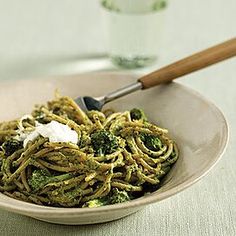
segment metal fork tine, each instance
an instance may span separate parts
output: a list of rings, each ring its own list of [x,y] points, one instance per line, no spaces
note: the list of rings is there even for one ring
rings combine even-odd
[[[88,110],[85,103],[84,104],[84,100],[83,97],[79,97],[75,99],[75,101],[81,109],[85,112],[89,111]]]
[[[136,82],[134,83],[117,90],[107,94],[107,95],[101,97],[95,98],[87,96],[81,97],[76,98],[75,101],[79,106],[82,110],[86,112],[92,110],[96,110],[100,111],[105,103],[112,101],[118,98],[128,94],[136,91],[142,89],[142,85],[140,82]]]

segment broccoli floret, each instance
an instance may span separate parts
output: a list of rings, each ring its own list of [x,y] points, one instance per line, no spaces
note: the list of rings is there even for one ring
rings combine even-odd
[[[99,199],[94,199],[87,202],[81,207],[84,207],[93,208],[102,206],[107,205],[107,200],[104,198],[97,198]]]
[[[32,188],[34,190],[38,189],[45,185],[46,183],[47,185],[47,183],[50,178],[50,177],[46,171],[39,169],[41,170],[36,169],[38,170],[34,170],[30,179],[29,180],[29,184]]]
[[[130,112],[131,120],[140,120],[147,121],[146,115],[144,114],[143,110],[137,108],[133,108]]]
[[[87,207],[91,208],[98,207],[110,204],[113,204],[125,202],[130,200],[130,198],[127,192],[123,190],[124,191],[121,191],[116,188],[114,188],[108,196],[91,200],[85,203],[84,204],[82,207]]]
[[[6,141],[2,144],[2,148],[5,153],[5,155],[9,156],[10,155],[14,153],[16,151],[22,148],[23,148],[23,143],[15,139],[10,139]]]
[[[153,151],[155,151],[159,150],[162,146],[161,140],[156,136],[149,134],[142,134],[141,136],[141,140],[143,141],[145,146],[149,149]]]
[[[101,130],[97,131],[91,135],[91,143],[94,150],[98,155],[103,155],[110,154],[117,150],[118,146],[118,141],[117,137],[110,132],[105,130]]]
[[[112,192],[112,194],[110,198],[110,204],[120,203],[125,202],[130,200],[130,198],[127,192],[123,190],[121,191],[116,188],[114,188]]]
[[[47,172],[45,170],[39,169],[35,169],[37,170],[34,170],[30,179],[29,180],[29,184],[34,191],[36,191],[45,186],[46,184],[56,182],[65,180],[72,177],[72,174],[69,173],[61,175],[55,176],[51,175]]]

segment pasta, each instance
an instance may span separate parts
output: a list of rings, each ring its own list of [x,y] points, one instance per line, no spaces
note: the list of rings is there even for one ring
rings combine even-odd
[[[94,207],[124,202],[140,197],[159,188],[162,179],[167,173],[178,158],[178,149],[176,143],[167,136],[168,131],[149,122],[142,111],[138,109],[122,112],[116,112],[109,110],[103,112],[91,111],[84,113],[70,97],[58,97],[44,105],[36,106],[31,115],[27,115],[18,120],[0,123],[0,191],[7,196],[20,200],[40,205],[62,207]],[[52,141],[41,133],[34,135],[38,127],[46,127],[51,122],[56,122],[76,133],[77,142]],[[26,142],[29,135],[34,137]]]

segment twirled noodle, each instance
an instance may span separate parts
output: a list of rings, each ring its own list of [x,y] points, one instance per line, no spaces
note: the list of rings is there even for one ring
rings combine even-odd
[[[45,105],[36,107],[31,116],[25,116],[18,120],[0,123],[0,143],[1,147],[0,154],[1,165],[0,178],[0,191],[10,197],[21,200],[41,205],[68,207],[81,207],[88,206],[88,202],[95,199],[106,199],[102,205],[123,202],[123,200],[113,201],[109,200],[114,198],[115,191],[126,192],[128,197],[126,200],[131,200],[158,189],[162,178],[166,175],[178,158],[178,148],[174,141],[167,136],[168,131],[148,122],[144,117],[132,117],[132,111],[116,112],[108,110],[103,113],[98,111],[89,111],[86,115],[70,97],[59,97]],[[22,142],[19,138],[20,134],[26,134],[33,131],[39,123],[45,124],[55,121],[68,126],[78,134],[78,143],[62,142],[49,142],[48,138],[40,135],[23,147]],[[92,140],[99,131],[103,132],[102,149],[96,150],[97,142]],[[33,182],[36,171],[41,171],[41,182]],[[115,140],[114,147],[110,144]]]

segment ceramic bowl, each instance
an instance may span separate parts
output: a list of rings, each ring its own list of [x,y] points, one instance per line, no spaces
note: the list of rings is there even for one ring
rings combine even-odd
[[[226,121],[221,111],[212,103],[196,92],[178,83],[171,83],[167,85],[163,85],[144,91],[140,91],[129,95],[114,102],[107,104],[106,107],[111,107],[118,111],[122,111],[136,107],[144,108],[143,109],[151,121],[159,125],[168,129],[171,137],[177,142],[180,150],[180,157],[164,180],[162,187],[157,191],[143,197],[124,203],[88,209],[72,208],[45,207],[16,200],[2,194],[0,194],[0,208],[20,214],[29,216],[44,221],[62,224],[91,224],[111,221],[126,216],[135,212],[149,204],[158,202],[180,192],[195,183],[200,179],[213,167],[223,154],[228,140],[228,129]],[[0,87],[0,121],[16,118],[28,113],[30,113],[34,104],[42,103],[53,98],[54,91],[57,87],[63,95],[68,95],[74,97],[85,95],[99,96],[135,81],[135,75],[108,73],[95,73],[72,76],[52,78],[37,80],[32,80],[5,82],[1,82]]]

